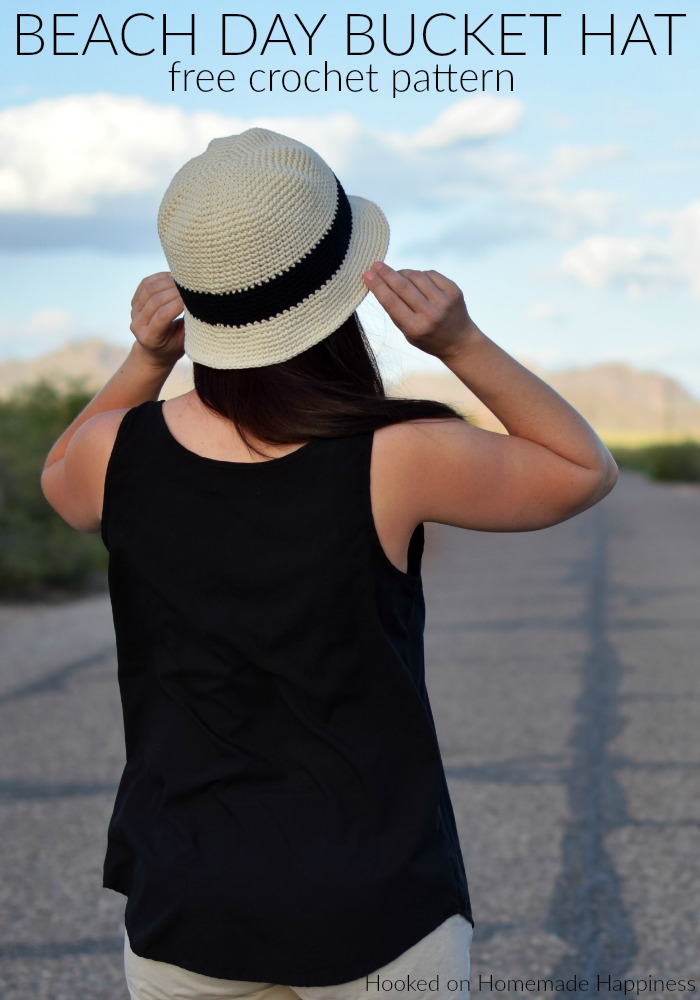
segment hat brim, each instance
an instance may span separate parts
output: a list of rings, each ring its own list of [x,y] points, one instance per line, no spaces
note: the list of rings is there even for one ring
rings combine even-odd
[[[215,369],[234,369],[260,367],[285,361],[318,343],[337,329],[356,310],[368,291],[362,276],[374,261],[384,259],[389,245],[389,225],[381,209],[374,202],[355,196],[348,196],[352,211],[352,233],[346,256],[340,268],[322,287],[295,306],[267,320],[237,327],[210,324],[193,317],[186,308],[184,350],[190,360]]]

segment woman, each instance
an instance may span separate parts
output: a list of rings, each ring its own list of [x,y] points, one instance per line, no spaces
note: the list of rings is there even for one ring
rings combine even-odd
[[[132,998],[317,998],[342,1000],[419,991],[422,997],[468,996],[469,951],[473,921],[459,842],[424,680],[421,558],[425,520],[485,531],[529,531],[558,523],[598,503],[616,483],[616,464],[594,431],[569,404],[492,342],[471,320],[458,286],[437,272],[396,271],[384,264],[389,228],[377,205],[347,195],[329,167],[308,147],[264,129],[216,140],[177,173],[159,207],[159,232],[170,270],[141,281],[131,306],[135,342],[124,364],[53,446],[41,481],[48,501],[76,530],[101,532],[110,554],[109,580],[117,645],[127,758],[109,829],[103,884],[126,895],[125,964]],[[354,312],[368,288],[412,345],[442,360],[504,423],[508,436],[477,429],[444,403],[386,399],[378,369]],[[162,403],[157,394],[183,351],[194,363],[194,390]]]

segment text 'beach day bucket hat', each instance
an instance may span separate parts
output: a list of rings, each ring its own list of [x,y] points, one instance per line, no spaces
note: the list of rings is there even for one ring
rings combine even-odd
[[[385,258],[390,230],[382,211],[372,201],[347,195],[331,169],[317,153],[298,141],[266,129],[253,128],[239,134],[212,140],[204,153],[191,159],[177,172],[164,195],[158,214],[158,231],[168,264],[185,306],[185,352],[191,360],[216,369],[259,367],[285,361],[331,335],[355,310],[367,292],[362,276],[373,261]]]

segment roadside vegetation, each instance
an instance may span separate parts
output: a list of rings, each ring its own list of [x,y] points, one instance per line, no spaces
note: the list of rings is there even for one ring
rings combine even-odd
[[[626,469],[643,472],[652,480],[662,482],[700,482],[700,441],[689,439],[673,442],[658,442],[634,445],[619,445],[609,444],[608,446],[620,469]]]
[[[99,535],[78,533],[67,525],[51,508],[41,492],[40,475],[47,455],[55,440],[93,396],[78,380],[61,389],[43,380],[17,390],[11,396],[0,400],[0,600],[44,600],[71,596],[105,586],[107,555]]]

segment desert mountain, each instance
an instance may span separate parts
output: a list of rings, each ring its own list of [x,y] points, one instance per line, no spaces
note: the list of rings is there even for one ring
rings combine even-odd
[[[676,380],[658,372],[639,370],[626,363],[607,363],[589,367],[543,372],[526,362],[527,367],[534,371],[581,413],[602,436],[612,439],[619,435],[700,435],[700,401],[694,397]],[[484,405],[448,370],[442,373],[409,372],[391,388],[391,394],[420,398],[433,398],[445,401],[472,417],[484,428],[499,430],[502,426]]]
[[[657,372],[639,370],[626,363],[601,364],[590,367],[543,372],[530,362],[522,360],[525,365],[543,378],[586,417],[601,435],[613,438],[617,435],[700,435],[700,401],[694,397],[676,380]],[[17,387],[44,378],[64,386],[71,378],[82,378],[86,387],[94,391],[111,376],[125,358],[129,349],[94,338],[68,343],[56,351],[31,359],[0,362],[0,396],[5,396]],[[448,370],[436,373],[410,372],[386,386],[390,395],[417,398],[434,398],[450,403],[488,429],[503,429],[487,408]],[[165,385],[162,396],[168,398],[192,388],[191,365],[184,360],[178,364]]]
[[[128,345],[121,346],[92,337],[84,340],[68,342],[55,351],[34,358],[0,362],[0,397],[4,397],[20,386],[32,383],[44,378],[57,385],[64,386],[76,379],[91,391],[95,391],[107,381],[125,359],[129,349]],[[186,362],[181,362],[176,367],[164,387],[164,396],[176,395],[191,388],[191,366]]]

